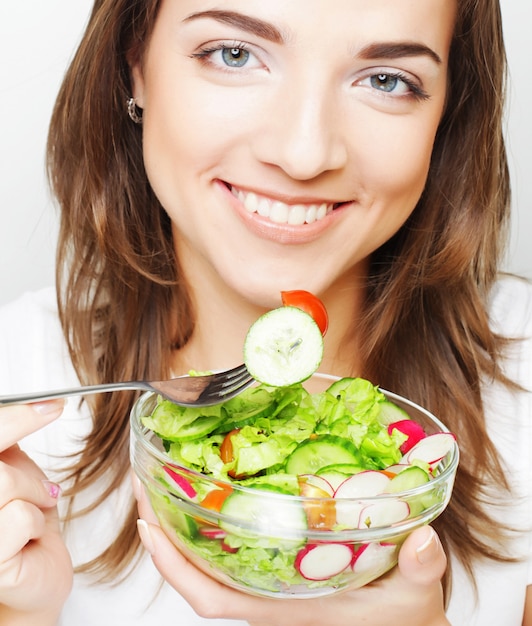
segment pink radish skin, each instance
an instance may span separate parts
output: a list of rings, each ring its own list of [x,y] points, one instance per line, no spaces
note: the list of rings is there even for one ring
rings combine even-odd
[[[401,454],[405,454],[410,450],[421,440],[426,437],[426,435],[421,425],[413,420],[405,419],[392,423],[388,425],[388,434],[392,434],[393,430],[397,430],[408,437],[407,438],[400,447]]]
[[[374,574],[377,576],[382,574],[395,564],[397,550],[398,546],[390,543],[369,543],[361,546],[355,553],[352,560],[351,567],[354,573],[359,574]]]
[[[374,503],[364,507],[360,513],[358,528],[363,529],[372,528],[387,527],[401,522],[407,519],[410,513],[410,507],[406,502],[396,499],[390,499]]]
[[[411,463],[415,460],[426,462],[432,467],[436,465],[448,454],[455,444],[457,438],[451,433],[436,433],[427,436],[416,444],[403,458],[401,462]]]
[[[334,498],[361,498],[377,496],[385,491],[391,479],[384,473],[372,470],[366,470],[353,475],[344,480],[335,491]]]
[[[339,498],[336,503],[336,520],[338,527],[346,529],[355,529],[360,527],[361,512],[363,511],[365,507],[364,503],[351,500],[346,500]]]
[[[225,538],[227,534],[223,529],[216,527],[201,527],[198,531],[201,535],[209,539],[216,540]]]
[[[187,479],[182,476],[173,470],[168,466],[163,466],[163,469],[167,475],[170,480],[169,481],[172,487],[181,494],[188,499],[192,500],[197,501],[197,492]]]
[[[239,548],[235,547],[232,547],[222,540],[221,543],[221,547],[223,551],[227,553],[234,554],[238,552]]]
[[[300,550],[296,557],[295,563],[295,567],[300,574],[307,580],[320,581],[327,580],[332,577],[341,573],[351,565],[353,557],[353,550],[350,545],[339,543],[324,543],[322,544],[309,544]]]
[[[320,476],[313,474],[303,474],[298,477],[299,481],[318,488],[319,489],[326,493],[332,498],[334,494],[334,489],[328,480]],[[306,495],[305,493],[300,495]]]

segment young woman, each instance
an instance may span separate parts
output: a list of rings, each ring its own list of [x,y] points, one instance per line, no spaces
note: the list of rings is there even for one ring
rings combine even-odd
[[[229,590],[196,570],[172,547],[158,526],[139,484],[129,477],[128,416],[136,394],[123,392],[63,405],[60,401],[2,409],[0,488],[0,624],[203,624],[206,617],[220,624],[324,625],[532,625],[531,511],[532,481],[531,323],[532,291],[523,281],[498,276],[509,206],[508,176],[501,130],[505,64],[497,0],[372,0],[271,0],[96,0],[87,30],[60,91],[49,135],[49,172],[61,210],[56,303],[51,290],[28,295],[1,311],[0,393],[129,379],[158,379],[190,370],[226,368],[242,361],[242,343],[249,325],[265,310],[278,306],[280,290],[305,288],[324,300],[331,318],[322,370],[334,374],[363,376],[432,410],[458,435],[462,458],[450,507],[430,528],[414,532],[401,550],[398,568],[374,585],[319,601],[269,601]],[[60,531],[55,504],[66,521]]]

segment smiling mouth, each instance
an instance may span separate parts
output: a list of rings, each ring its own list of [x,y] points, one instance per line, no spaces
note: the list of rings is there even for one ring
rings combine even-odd
[[[289,204],[251,192],[241,190],[229,184],[228,186],[231,192],[241,203],[247,212],[251,214],[255,213],[264,218],[268,219],[272,222],[279,224],[285,224],[293,226],[300,226],[313,223],[322,220],[334,210],[345,203],[308,203]]]

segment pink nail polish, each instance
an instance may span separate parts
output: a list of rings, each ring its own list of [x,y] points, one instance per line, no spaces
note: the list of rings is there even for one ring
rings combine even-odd
[[[56,483],[47,480],[43,480],[42,482],[50,496],[55,499],[58,499],[61,494],[61,486]]]

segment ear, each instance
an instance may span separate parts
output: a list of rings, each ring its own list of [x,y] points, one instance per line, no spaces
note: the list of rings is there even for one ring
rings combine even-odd
[[[128,63],[130,70],[132,92],[132,96],[135,100],[139,108],[144,108],[144,72],[143,68],[142,57],[137,50],[131,50],[127,56]]]

